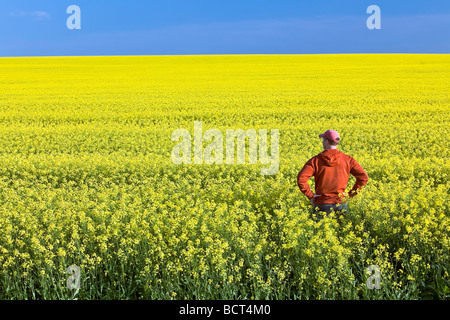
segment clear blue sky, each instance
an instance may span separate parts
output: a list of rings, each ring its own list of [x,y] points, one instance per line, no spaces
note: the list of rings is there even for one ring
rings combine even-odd
[[[0,56],[50,56],[85,55],[171,55],[194,54],[300,54],[333,53],[450,53],[450,0],[376,0],[372,1],[356,0],[161,0],[13,0],[9,1],[1,0],[0,5]],[[67,7],[74,4],[81,8],[81,30],[70,30],[66,27]],[[374,4],[381,8],[381,30],[370,30],[366,27],[367,7]]]

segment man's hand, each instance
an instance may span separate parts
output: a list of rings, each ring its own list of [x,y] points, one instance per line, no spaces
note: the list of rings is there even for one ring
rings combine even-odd
[[[341,194],[339,194],[339,197],[342,202],[345,202],[350,198],[349,193],[344,192]]]
[[[314,203],[315,199],[316,198],[322,196],[320,195],[314,194],[314,195],[310,200],[313,206],[314,204],[315,206],[315,201]]]

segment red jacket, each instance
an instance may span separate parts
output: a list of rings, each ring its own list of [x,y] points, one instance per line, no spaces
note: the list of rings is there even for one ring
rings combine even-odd
[[[346,189],[349,178],[349,173],[356,177],[356,181],[353,187],[349,193],[349,197],[355,196],[358,190],[368,183],[368,175],[357,161],[350,156],[343,153],[336,149],[329,149],[324,151],[307,161],[307,162],[297,176],[297,183],[301,191],[310,199],[315,195],[311,190],[307,182],[313,175],[315,179],[315,194],[322,195],[314,200],[315,204],[334,204],[343,202],[341,198]]]

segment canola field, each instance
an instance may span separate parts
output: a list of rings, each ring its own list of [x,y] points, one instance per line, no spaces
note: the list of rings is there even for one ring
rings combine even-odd
[[[449,299],[450,170],[450,55],[257,55],[0,58],[0,299]],[[329,129],[337,130],[342,138],[338,149],[358,160],[369,176],[369,182],[357,196],[349,200],[349,212],[339,219],[331,217],[315,223],[310,217],[311,204],[296,185],[296,176],[306,161],[323,150],[319,134]],[[175,164],[170,156],[176,143],[170,135],[179,128],[194,133],[194,121],[202,121],[203,131],[213,128],[225,134],[227,129],[279,129],[279,170],[273,175],[261,175],[262,164]],[[376,277],[380,280],[378,289],[367,284]],[[67,272],[71,265],[79,267],[79,273]],[[369,266],[377,266],[379,274],[371,273]],[[355,180],[350,178],[348,190]]]

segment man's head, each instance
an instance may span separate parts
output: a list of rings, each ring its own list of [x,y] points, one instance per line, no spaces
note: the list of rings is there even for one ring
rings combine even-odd
[[[334,130],[328,130],[324,133],[319,135],[320,139],[321,137],[322,139],[323,148],[326,150],[331,149],[336,149],[338,144],[339,144],[340,138],[338,132]]]

